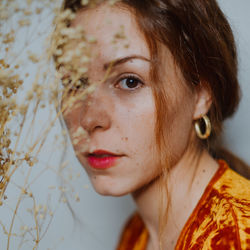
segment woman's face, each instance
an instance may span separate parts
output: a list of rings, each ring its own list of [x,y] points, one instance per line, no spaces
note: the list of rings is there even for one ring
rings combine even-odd
[[[107,5],[102,5],[96,8],[78,12],[72,24],[73,27],[82,27],[87,37],[95,38],[96,42],[92,43],[89,49],[91,59],[88,65],[88,71],[87,76],[90,83],[97,83],[93,91],[84,98],[79,98],[65,110],[64,117],[77,157],[85,169],[96,191],[101,194],[106,195],[119,196],[133,192],[143,187],[158,177],[160,173],[158,165],[159,161],[155,136],[156,110],[154,98],[151,86],[155,83],[150,79],[150,52],[144,37],[139,28],[132,13],[125,9]],[[167,141],[169,148],[173,148],[173,152],[177,159],[181,158],[188,144],[192,123],[192,119],[195,102],[192,94],[181,82],[181,77],[177,70],[169,53],[165,51],[163,55],[164,62],[160,77],[164,80],[170,101],[166,114],[168,122],[165,126],[168,133]],[[109,77],[105,78],[107,71],[113,63]],[[74,66],[81,68],[81,62]],[[80,132],[86,130],[85,134]]]

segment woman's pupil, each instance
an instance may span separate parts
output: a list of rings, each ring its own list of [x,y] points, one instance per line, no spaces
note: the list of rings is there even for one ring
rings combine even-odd
[[[137,80],[132,78],[128,78],[126,82],[126,83],[129,88],[133,88],[137,86],[138,82]]]

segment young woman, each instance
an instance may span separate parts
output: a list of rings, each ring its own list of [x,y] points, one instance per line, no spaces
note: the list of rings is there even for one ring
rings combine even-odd
[[[137,211],[127,223],[118,245],[118,250],[199,249],[250,249],[250,215],[249,182],[228,167],[241,168],[244,164],[229,154],[217,149],[216,140],[222,128],[222,122],[233,114],[239,102],[239,88],[237,78],[237,59],[233,35],[229,25],[215,0],[145,0],[97,1],[66,0],[62,9],[75,13],[68,22],[69,32],[62,32],[64,36],[72,34],[73,30],[81,33],[66,43],[64,39],[59,46],[63,53],[56,53],[56,60],[62,69],[65,88],[62,100],[62,112],[78,159],[87,172],[95,190],[102,195],[120,196],[131,193],[137,206]],[[84,49],[82,55],[79,48]]]

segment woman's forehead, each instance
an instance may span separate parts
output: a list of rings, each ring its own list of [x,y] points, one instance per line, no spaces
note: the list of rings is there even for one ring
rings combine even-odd
[[[116,6],[109,6],[108,4],[104,4],[93,9],[86,9],[77,13],[76,17],[72,23],[72,27],[81,27],[86,35],[87,38],[92,39],[93,42],[90,47],[94,49],[97,56],[105,56],[105,54],[110,55],[111,57],[120,58],[132,54],[136,54],[141,55],[147,58],[150,58],[150,54],[148,46],[144,36],[138,26],[135,18],[132,12],[127,9]]]

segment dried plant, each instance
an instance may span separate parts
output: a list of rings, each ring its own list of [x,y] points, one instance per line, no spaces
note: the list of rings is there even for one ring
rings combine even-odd
[[[61,152],[66,151],[65,137],[67,133],[64,127],[52,140],[50,134],[54,126],[60,119],[62,113],[67,111],[75,102],[79,98],[83,99],[95,89],[97,83],[90,83],[85,81],[89,62],[92,56],[89,47],[96,42],[96,38],[86,36],[84,29],[80,27],[73,28],[68,25],[76,16],[71,10],[61,11],[61,1],[53,0],[1,0],[0,7],[0,116],[0,208],[3,212],[8,210],[11,215],[8,220],[0,217],[0,226],[5,237],[1,244],[1,250],[5,244],[7,250],[11,249],[11,238],[19,239],[19,244],[14,249],[37,249],[48,230],[57,207],[51,205],[51,192],[43,203],[39,202],[32,189],[33,184],[48,170],[61,178],[62,182],[57,186],[47,186],[48,191],[57,189],[60,193],[59,204],[68,202],[67,195],[69,194],[75,201],[79,201],[79,197],[71,182],[78,178],[80,174],[74,174],[63,157],[58,164],[54,169],[49,162],[50,154],[47,161],[43,159],[43,165],[41,169],[37,170],[40,163],[39,157],[48,139],[52,145],[57,145]],[[80,138],[87,138],[87,132],[79,128],[73,135],[72,142],[77,144]],[[125,39],[122,28],[114,37],[113,46],[120,39]],[[83,0],[82,5],[91,7],[102,1],[87,1]],[[23,218],[24,214],[33,218],[33,225],[28,225]],[[15,195],[9,196],[7,192],[10,185],[15,188]],[[37,42],[44,37],[43,49],[37,47]],[[110,75],[112,65],[110,65],[103,80],[104,82]],[[39,120],[44,111],[47,115],[44,124]],[[112,5],[118,0],[108,1]],[[81,152],[87,145],[82,145]],[[24,201],[27,206],[22,207]],[[70,71],[70,77],[66,76]],[[56,74],[53,68],[57,69]]]
[[[51,25],[54,16],[58,15],[61,3],[57,1],[46,0],[37,1],[3,0],[0,4],[0,41],[1,45],[0,52],[0,124],[0,198],[1,214],[7,209],[12,216],[8,219],[1,217],[0,222],[5,242],[1,241],[1,249],[11,249],[11,240],[14,237],[19,239],[19,244],[12,249],[27,249],[27,245],[32,249],[37,249],[40,242],[44,237],[53,218],[55,208],[51,207],[49,195],[43,204],[37,203],[38,197],[33,193],[32,186],[46,170],[54,173],[64,178],[59,170],[67,168],[65,162],[56,168],[52,168],[48,162],[35,174],[31,173],[39,164],[39,154],[43,149],[45,143],[49,136],[51,130],[61,115],[61,111],[55,111],[59,106],[58,98],[60,90],[59,85],[60,81],[55,79],[49,57],[52,48],[50,37],[45,38],[44,53],[34,53],[43,49],[37,47],[37,41],[49,34],[48,29],[53,33],[54,29]],[[45,107],[48,113],[46,121],[43,125],[39,120],[41,113]],[[33,225],[29,225],[22,219],[24,213],[29,215],[34,221]],[[7,196],[7,192],[10,185],[15,188],[15,196]],[[66,188],[59,185],[58,189],[61,193],[61,201],[65,201],[64,195]],[[63,151],[62,136],[57,136],[54,140],[58,139]],[[25,202],[25,212],[21,205]],[[64,186],[69,180],[64,179]],[[15,224],[20,226],[17,230]]]

